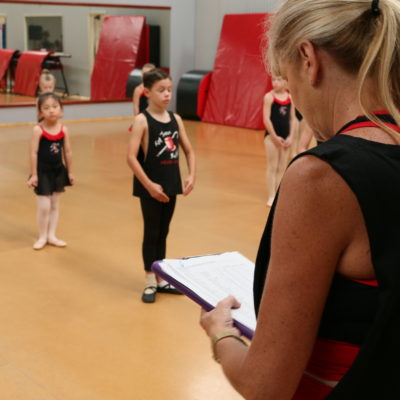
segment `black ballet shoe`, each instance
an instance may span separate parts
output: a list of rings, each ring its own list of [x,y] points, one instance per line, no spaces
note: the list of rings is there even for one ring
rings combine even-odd
[[[142,296],[142,302],[147,303],[154,303],[156,299],[157,288],[154,286],[147,286],[144,290]]]

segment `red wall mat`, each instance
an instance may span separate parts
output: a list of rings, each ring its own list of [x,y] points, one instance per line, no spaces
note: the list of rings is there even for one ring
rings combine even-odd
[[[17,50],[13,49],[0,49],[0,87],[5,88],[5,83],[6,73],[9,67],[10,62],[14,54]]]
[[[45,51],[26,51],[21,53],[20,57],[19,57],[16,69],[14,87],[13,89],[14,93],[19,94],[35,97],[36,95],[37,89],[42,68],[42,64],[44,60],[51,52]]]
[[[234,126],[243,127],[253,129],[264,129],[262,118],[262,107],[264,94],[271,89],[270,77],[263,62],[263,48],[265,44],[265,21],[269,14],[236,14],[232,15],[225,15],[218,47],[207,100],[202,121]]]
[[[207,100],[208,96],[212,73],[213,72],[209,72],[209,73],[205,75],[203,79],[201,81],[198,89],[197,106],[197,114],[200,119],[202,118],[204,114],[205,106],[207,104]]]
[[[91,100],[125,99],[126,84],[131,71],[136,68],[137,61],[143,58],[140,54],[142,37],[145,23],[145,16],[109,16],[104,19],[100,37],[99,45],[91,80]]]

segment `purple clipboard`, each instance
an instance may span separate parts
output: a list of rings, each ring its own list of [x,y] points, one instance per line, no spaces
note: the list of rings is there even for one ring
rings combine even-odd
[[[214,309],[214,306],[211,305],[189,288],[166,273],[162,268],[163,267],[159,264],[163,261],[157,261],[152,264],[152,270],[158,275],[165,280],[171,284],[182,293],[198,304],[207,311]],[[255,332],[246,326],[239,322],[234,319],[234,324],[245,337],[251,340]]]

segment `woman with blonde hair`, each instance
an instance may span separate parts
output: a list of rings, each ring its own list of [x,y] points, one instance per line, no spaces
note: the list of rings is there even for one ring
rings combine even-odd
[[[254,281],[254,298],[258,319],[254,336],[249,347],[244,346],[237,329],[233,326],[230,310],[240,306],[236,299],[228,296],[211,313],[202,312],[201,324],[212,340],[214,354],[232,385],[247,399],[279,400],[362,399],[392,400],[400,398],[399,374],[400,344],[400,127],[400,3],[396,0],[286,0],[276,13],[269,30],[269,60],[273,72],[287,78],[292,99],[322,144],[298,156],[287,169],[272,208],[258,253]]]

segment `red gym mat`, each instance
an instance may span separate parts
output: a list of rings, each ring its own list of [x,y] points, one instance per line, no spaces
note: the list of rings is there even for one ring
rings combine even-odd
[[[51,52],[45,51],[26,51],[21,53],[20,57],[19,57],[16,69],[14,87],[13,89],[14,93],[29,96],[35,97],[36,95],[37,89],[42,68],[42,64],[44,60]]]
[[[91,79],[91,100],[125,99],[126,84],[130,73],[137,65],[140,60],[142,64],[145,57],[142,53],[144,47],[141,43],[144,35],[145,16],[109,16],[104,19],[100,37],[99,46]]]
[[[6,73],[9,67],[10,62],[14,54],[17,50],[13,49],[0,49],[0,87],[5,88],[5,83]]]
[[[263,49],[265,45],[265,22],[270,14],[236,14],[232,15],[225,15],[218,47],[207,100],[202,121],[254,129],[264,129],[262,118],[263,95],[271,89],[271,81],[263,60]]]

